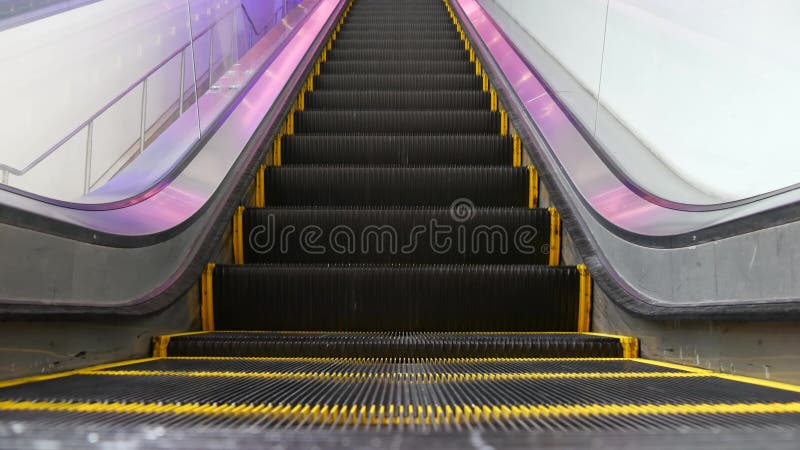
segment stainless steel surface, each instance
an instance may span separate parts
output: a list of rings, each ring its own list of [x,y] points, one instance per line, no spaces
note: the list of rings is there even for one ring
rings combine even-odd
[[[587,141],[556,100],[537,77],[530,64],[521,57],[502,31],[476,0],[457,0],[459,4],[496,61],[539,130],[566,176],[593,211],[615,226],[630,233],[646,236],[668,236],[688,233],[800,201],[800,190],[793,188],[741,201],[709,205],[694,205],[671,202],[658,198],[639,188],[630,180],[620,179],[598,153]]]
[[[616,303],[633,312],[655,318],[678,317],[800,317],[800,243],[800,222],[790,221],[781,225],[761,225],[761,215],[776,208],[795,204],[800,193],[791,191],[739,205],[717,205],[718,209],[698,208],[675,209],[675,205],[666,206],[636,191],[629,182],[616,176],[590,145],[540,81],[531,66],[508,40],[504,30],[518,25],[509,16],[489,16],[476,0],[455,0],[456,10],[475,31],[475,40],[480,40],[510,85],[506,92],[524,114],[517,118],[523,127],[534,126],[530,137],[538,148],[536,156],[546,167],[548,187],[563,193],[564,203],[558,204],[573,232],[582,231],[582,261],[588,265],[599,287],[607,291]],[[751,216],[757,226],[708,240],[696,239],[708,227]],[[633,238],[666,238],[653,244]]]
[[[3,220],[30,219],[19,226],[0,223],[0,310],[18,311],[22,308],[48,306],[50,311],[91,311],[119,314],[142,314],[139,304],[148,309],[152,298],[174,299],[180,292],[169,294],[179,277],[194,280],[195,260],[200,245],[220,223],[218,215],[233,193],[234,183],[221,183],[240,159],[254,158],[259,150],[247,146],[266,117],[271,121],[282,120],[284,101],[295,98],[292,90],[305,78],[299,71],[313,56],[308,50],[323,38],[320,34],[344,4],[344,0],[307,0],[303,7],[294,9],[281,25],[281,34],[270,35],[256,44],[255,52],[275,53],[265,71],[257,77],[253,86],[231,112],[224,124],[210,137],[203,148],[169,184],[145,193],[130,205],[110,210],[82,210],[52,205],[6,191],[0,191],[0,203],[7,206],[0,211],[8,214]],[[149,183],[180,157],[185,148],[180,139],[192,140],[184,134],[174,136],[177,145],[163,147],[163,151],[147,151],[111,182],[91,193],[101,201],[105,195],[112,197]],[[73,228],[80,239],[36,231],[38,223],[45,219],[68,230]],[[197,120],[187,120],[182,126],[196,131]],[[120,192],[106,192],[106,188],[118,188]],[[247,155],[241,155],[244,148],[249,148]]]
[[[272,12],[263,29],[256,30],[245,4],[241,4],[215,18],[213,22],[193,35],[191,19],[189,23],[192,39],[149,70],[143,75],[55,143],[41,153],[29,152],[35,155],[23,168],[0,162],[0,169],[16,176],[25,176],[41,163],[61,149],[77,135],[86,129],[109,110],[141,86],[141,108],[139,114],[140,123],[135,144],[139,150],[127,158],[142,154],[149,141],[153,140],[153,133],[165,128],[164,124],[157,121],[150,130],[147,123],[148,91],[148,80],[168,64],[172,63],[180,52],[180,68],[179,115],[184,113],[184,86],[186,63],[186,50],[190,49],[194,53],[194,41],[204,36],[209,36],[209,48],[208,52],[209,66],[208,82],[210,88],[214,78],[211,72],[219,66],[214,64],[214,40],[212,36],[222,21],[227,20],[233,15],[234,43],[237,50],[236,59],[240,56],[238,52],[238,37],[235,33],[236,29],[236,13],[240,8],[252,29],[247,32],[262,37],[266,31],[277,23],[278,19],[284,16],[287,11],[284,5]],[[96,184],[91,181],[91,174],[84,172],[84,195]],[[104,173],[119,165],[119,161],[114,161],[111,167],[94,167],[95,171]],[[56,199],[81,203],[81,199],[63,198]],[[38,192],[31,192],[32,197],[42,199]],[[131,192],[125,198],[134,197],[139,192]],[[193,70],[196,87],[199,75]],[[93,133],[87,132],[87,136],[91,141]],[[214,120],[209,117],[204,123],[210,123]],[[202,132],[208,127],[198,125]],[[58,176],[69,176],[69,173],[63,173]],[[167,117],[175,113],[168,112]],[[94,145],[90,141],[89,146]]]

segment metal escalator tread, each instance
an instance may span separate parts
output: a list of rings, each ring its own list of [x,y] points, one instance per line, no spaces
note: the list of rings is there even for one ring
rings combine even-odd
[[[527,207],[530,201],[529,172],[524,168],[500,167],[428,167],[412,168],[408,167],[356,166],[288,166],[284,167],[266,167],[264,193],[267,206],[431,206],[449,207],[460,199],[467,199],[475,207]]]
[[[275,351],[269,350],[267,338],[262,341],[263,354],[257,356],[241,357],[219,355],[215,356],[193,356],[191,351],[185,357],[179,355],[108,368],[102,368],[97,371],[219,372],[246,374],[253,373],[263,373],[292,375],[337,373],[387,375],[403,371],[430,375],[439,374],[453,378],[469,375],[486,378],[506,374],[510,377],[525,378],[567,375],[576,376],[596,373],[625,375],[630,374],[688,373],[684,370],[650,364],[630,359],[614,358],[535,358],[525,357],[495,358],[486,357],[478,358],[429,357],[421,358],[389,357],[352,358],[348,357],[282,356],[289,346],[280,343],[278,338],[298,337],[291,343],[299,350],[302,336],[313,337],[313,334],[288,333],[270,333]],[[212,336],[225,338],[228,334],[233,340],[263,339],[265,333],[211,333],[196,336],[205,336],[204,345],[208,346]],[[338,337],[333,333],[321,333],[317,338],[307,342],[307,348],[313,345],[332,345]],[[176,342],[170,353],[186,348],[190,343],[184,341],[186,336],[173,338]],[[460,339],[465,342],[469,336],[450,335],[451,340]],[[385,343],[390,333],[382,333]],[[366,338],[349,333],[351,338]],[[608,346],[615,352],[612,341]],[[571,335],[572,340],[582,335]]]
[[[470,75],[475,73],[474,65],[467,60],[463,61],[452,60],[450,61],[426,60],[382,61],[347,60],[340,61],[329,61],[321,66],[321,74],[350,74],[357,75],[361,74],[408,75],[440,74],[449,75]]]
[[[408,60],[413,61],[469,61],[469,53],[462,50],[446,49],[420,49],[416,50],[412,49],[389,50],[369,49],[358,49],[352,50],[340,49],[336,49],[329,52],[327,56],[327,61],[347,61],[360,60],[383,61],[404,61]],[[380,28],[380,24],[375,26]]]
[[[709,374],[670,370],[645,370],[642,363],[620,365],[620,360],[571,361],[567,367],[558,367],[561,361],[516,361],[515,370],[492,371],[503,362],[448,359],[410,361],[305,359],[275,361],[229,359],[203,360],[209,366],[197,366],[201,360],[169,359],[103,369],[81,371],[70,376],[13,386],[0,390],[0,404],[6,417],[19,420],[35,410],[37,422],[106,424],[120,426],[152,424],[170,428],[186,426],[245,426],[258,429],[314,429],[347,428],[365,431],[391,429],[456,431],[465,429],[542,431],[560,429],[564,431],[733,429],[744,426],[754,429],[797,428],[800,393],[756,384],[736,382]]]
[[[337,34],[337,40],[360,39],[377,39],[381,40],[404,39],[453,39],[461,42],[459,34],[454,30],[437,30],[421,31],[414,33],[399,31],[383,32],[379,34],[373,32],[363,31],[348,31],[346,28]]]
[[[305,93],[304,101],[306,110],[311,109],[358,109],[362,110],[371,109],[379,110],[400,109],[423,110],[427,109],[446,110],[451,109],[470,110],[489,109],[491,99],[489,93],[480,91],[460,90],[403,91],[399,90],[318,90]]]
[[[460,216],[448,208],[406,208],[398,209],[356,208],[248,208],[243,211],[243,236],[252,237],[246,240],[243,247],[244,263],[367,263],[390,264],[549,264],[551,212],[546,209],[507,208],[477,208],[468,210],[465,216]],[[300,230],[315,226],[319,251],[309,252],[308,245],[301,236],[286,236],[280,245],[274,245],[282,231],[290,228]],[[460,245],[448,245],[443,233],[447,230],[456,230],[449,239],[460,238]],[[440,237],[433,236],[438,230]]]
[[[572,333],[496,333],[408,332],[287,332],[213,332],[170,337],[166,354],[171,357],[275,357],[298,358],[349,358],[368,359],[372,365],[376,357],[392,362],[401,362],[407,359],[416,359],[432,365],[424,358],[478,358],[482,359],[507,358],[617,358],[623,356],[623,349],[619,338]],[[556,362],[527,363],[523,366],[536,372],[545,367],[559,367],[566,372],[579,370],[568,361],[560,360]],[[483,362],[467,361],[470,371],[482,366],[504,366],[506,372],[516,363],[505,360]],[[637,372],[652,370],[658,366],[637,366]]]
[[[365,39],[338,39],[333,45],[333,49],[436,49],[444,49],[463,50],[464,46],[462,41],[455,39],[443,39],[439,40],[429,39],[399,39],[387,40]]]
[[[495,135],[410,135],[394,134],[374,135],[305,134],[282,137],[282,166],[291,165],[315,164],[324,165],[377,165],[400,166],[445,166],[458,164],[468,166],[508,166],[513,160],[513,143],[511,137]]]
[[[458,90],[471,90],[480,92],[481,84],[481,78],[473,74],[428,74],[424,75],[414,74],[354,74],[344,75],[326,74],[318,76],[315,80],[315,90],[397,90],[434,91],[447,90],[451,91]]]
[[[295,133],[379,133],[428,133],[432,134],[457,133],[471,134],[498,133],[500,129],[500,116],[497,112],[465,110],[460,111],[420,110],[308,110],[295,113],[294,122]]]
[[[217,265],[213,272],[213,311],[215,328],[225,330],[254,330],[419,331],[576,331],[579,325],[580,280],[576,267],[529,265],[389,265],[248,264],[244,265]],[[315,241],[313,252],[319,252],[318,245]]]

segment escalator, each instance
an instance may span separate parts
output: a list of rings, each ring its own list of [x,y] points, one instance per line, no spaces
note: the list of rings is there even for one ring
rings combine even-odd
[[[0,420],[32,424],[47,430],[124,430],[154,424],[169,430],[195,429],[324,432],[340,431],[454,433],[477,430],[510,433],[552,431],[674,432],[773,431],[800,427],[800,388],[638,358],[638,340],[632,337],[591,333],[591,279],[585,266],[561,265],[560,219],[556,208],[539,208],[537,171],[529,166],[505,111],[448,4],[439,0],[354,0],[345,12],[274,143],[269,163],[258,170],[254,206],[238,208],[232,223],[234,264],[209,264],[202,277],[202,331],[155,338],[152,358],[0,383]]]

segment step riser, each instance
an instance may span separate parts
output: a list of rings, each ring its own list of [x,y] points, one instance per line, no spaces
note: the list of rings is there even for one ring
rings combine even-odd
[[[548,264],[550,247],[550,213],[546,210],[533,209],[477,210],[466,213],[472,216],[457,217],[458,211],[440,210],[323,210],[247,209],[243,217],[243,237],[244,263],[344,263],[463,264]],[[315,242],[312,246],[305,239],[313,233]]]
[[[216,266],[213,276],[214,322],[217,329],[239,330],[440,331],[573,331],[578,329],[579,274],[575,268],[539,266],[449,266],[396,267],[364,266],[348,267],[306,266],[282,267],[247,265],[243,266]]]
[[[394,206],[401,207],[430,206],[451,207],[455,201],[465,199],[475,206],[516,207],[526,207],[535,202],[531,198],[529,172],[524,168],[420,168],[341,168],[319,167],[268,167],[265,176],[265,197],[267,206]]]
[[[324,164],[375,165],[420,166],[468,165],[493,166],[510,166],[513,162],[513,143],[511,137],[473,135],[469,136],[325,136],[295,135],[284,137],[282,141],[282,164]]]

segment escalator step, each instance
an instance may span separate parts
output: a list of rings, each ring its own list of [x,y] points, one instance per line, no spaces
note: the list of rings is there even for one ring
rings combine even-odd
[[[445,331],[578,331],[579,291],[579,273],[575,267],[526,265],[508,265],[496,266],[474,265],[390,266],[380,265],[217,265],[213,273],[213,315],[216,328],[232,330]]]
[[[168,342],[167,357],[223,357],[352,358],[385,358],[387,366],[414,363],[416,358],[481,358],[482,362],[465,361],[462,370],[472,372],[492,371],[503,372],[584,372],[591,368],[604,367],[603,372],[627,370],[640,372],[661,371],[660,366],[602,361],[492,361],[493,358],[614,358],[623,356],[623,350],[618,338],[572,333],[435,333],[379,332],[374,333],[328,332],[307,333],[299,332],[212,332],[171,337]],[[430,370],[436,367],[432,361],[421,360]],[[254,370],[249,364],[245,369]],[[369,363],[374,367],[378,361]]]
[[[420,60],[425,61],[469,61],[469,53],[463,50],[439,49],[431,49],[409,50],[405,49],[395,50],[362,49],[350,50],[337,49],[329,52],[327,56],[327,61],[351,61],[355,60],[364,61],[401,61],[412,60],[416,61]]]
[[[464,50],[464,42],[454,39],[435,40],[427,39],[398,39],[394,40],[384,39],[367,39],[363,40],[347,39],[337,39],[333,45],[334,49],[350,50],[363,49],[390,49],[394,50],[405,49],[441,49]]]
[[[498,133],[500,129],[500,114],[495,112],[468,110],[454,111],[430,110],[354,110],[350,111],[324,110],[297,111],[294,116],[294,133],[375,133],[379,134],[392,133],[429,133],[433,134],[444,133]]]
[[[448,29],[413,32],[392,31],[388,32],[375,32],[349,31],[346,27],[337,34],[337,40],[360,39],[440,39],[455,39],[460,41],[460,35],[453,29]]]
[[[392,377],[406,373],[437,374],[448,376],[470,375],[483,376],[501,374],[523,377],[541,375],[611,373],[688,373],[682,369],[662,366],[625,358],[594,356],[621,354],[617,338],[565,333],[557,334],[535,333],[460,334],[456,333],[341,333],[209,332],[202,334],[169,337],[166,358],[140,362],[98,370],[103,371],[150,371],[302,374],[327,373],[365,374]],[[447,354],[477,353],[479,348],[487,348],[490,355],[518,355],[505,357],[455,358]],[[559,346],[564,353],[583,355],[576,357],[540,358],[522,356],[543,351],[551,355]],[[229,349],[241,342],[249,350],[244,357],[234,357]],[[325,357],[319,355],[326,346],[347,356]],[[394,349],[403,354],[441,355],[426,357],[394,357]],[[204,352],[210,355],[203,359]]]
[[[267,208],[263,209],[245,209],[243,216],[243,235],[244,263],[365,263],[446,264],[548,264],[550,243],[550,212],[545,209],[505,208],[471,208],[460,211],[445,209],[372,209]],[[315,228],[316,239],[313,247],[303,240],[303,232],[288,235],[279,244],[278,237],[283,236],[286,229],[306,230]]]
[[[267,206],[395,206],[399,207],[432,206],[449,207],[456,201],[468,201],[477,207],[528,207],[531,203],[530,176],[527,168],[497,167],[460,167],[426,168],[380,167],[289,166],[285,167],[267,167],[265,175],[265,197]]]
[[[419,166],[462,165],[507,166],[513,162],[513,142],[510,136],[488,135],[422,135],[418,136],[404,135],[293,135],[282,137],[282,165],[301,164],[322,164]]]
[[[429,74],[425,75],[413,74],[355,74],[343,75],[327,74],[318,76],[314,81],[315,91],[320,90],[395,90],[418,91],[423,94],[431,90],[474,90],[481,91],[482,85],[481,78],[473,74]]]
[[[392,17],[388,17],[384,14],[366,14],[359,16],[348,16],[347,27],[355,27],[366,24],[386,24],[394,26],[408,26],[431,25],[443,28],[448,26],[452,26],[452,20],[445,14],[433,14],[421,15],[418,13],[407,15],[400,15]]]
[[[359,91],[316,90],[312,92],[306,92],[304,100],[306,110],[311,109],[395,109],[399,110],[408,109],[422,110],[427,109],[454,109],[458,110],[479,109],[491,109],[491,97],[489,93],[480,91],[391,91],[387,90]]]
[[[415,75],[430,74],[443,75],[470,75],[474,74],[475,69],[473,64],[467,60],[460,61],[367,61],[354,60],[350,61],[329,61],[321,65],[321,74],[331,74],[340,75],[345,74],[360,75],[379,74],[390,75]]]

